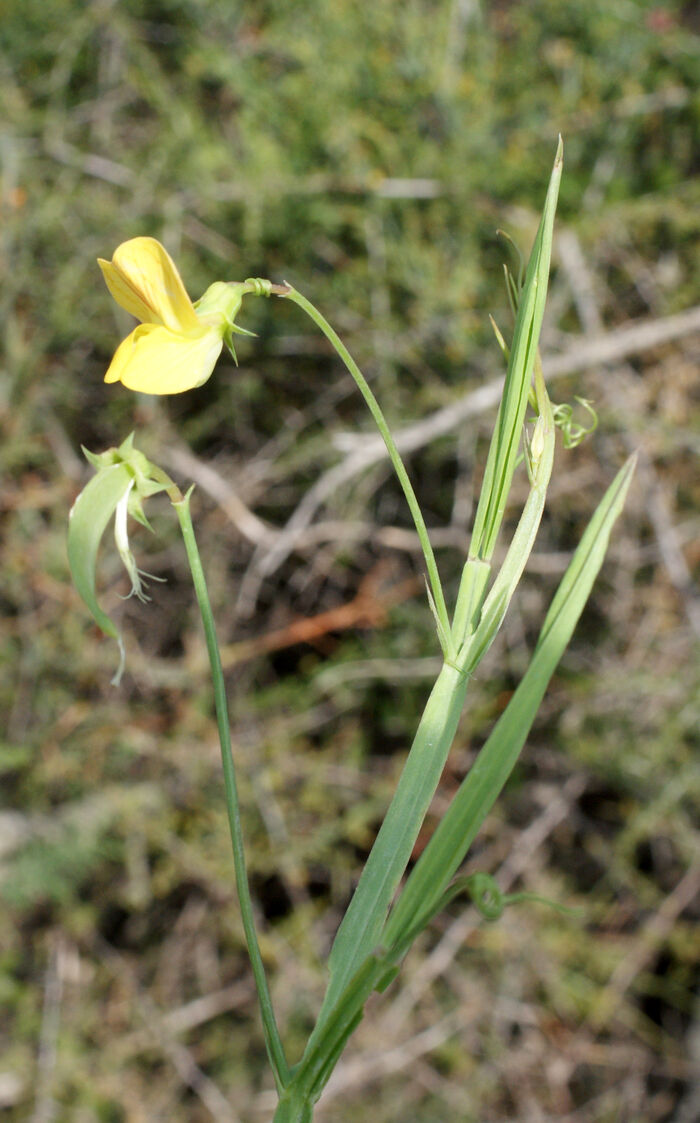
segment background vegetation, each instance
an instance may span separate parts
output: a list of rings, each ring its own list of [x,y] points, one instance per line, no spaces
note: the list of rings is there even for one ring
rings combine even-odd
[[[145,232],[166,242],[195,297],[214,279],[287,278],[319,304],[345,338],[398,430],[448,410],[436,440],[422,427],[409,462],[449,587],[455,591],[493,408],[469,396],[498,377],[501,362],[486,316],[508,327],[499,225],[529,249],[559,131],[565,138],[565,167],[544,346],[554,399],[594,398],[602,421],[593,439],[558,459],[550,509],[523,594],[473,691],[432,815],[438,816],[517,682],[558,575],[603,489],[630,448],[641,449],[640,472],[605,568],[510,785],[482,833],[469,867],[582,908],[578,919],[523,905],[490,927],[459,907],[436,923],[407,961],[401,981],[373,1004],[319,1110],[319,1121],[460,1121],[689,1123],[698,1116],[692,988],[697,979],[698,681],[693,655],[700,615],[690,582],[698,552],[698,450],[700,23],[698,4],[647,0],[404,0],[285,0],[4,0],[0,28],[0,297],[4,342],[0,389],[2,491],[0,709],[6,716],[0,749],[0,1110],[8,1121],[263,1123],[273,1103],[236,905],[205,654],[173,517],[154,500],[155,537],[138,535],[145,568],[164,578],[148,607],[118,600],[127,584],[112,553],[103,556],[105,604],[121,616],[130,654],[122,688],[109,687],[116,652],[90,625],[69,583],[63,538],[69,506],[88,475],[79,444],[101,451],[137,428],[140,448],[184,482],[196,481],[195,513],[226,653],[234,737],[241,773],[252,874],[280,1016],[296,1055],[323,993],[322,960],[388,800],[437,661],[416,543],[397,486],[359,438],[371,429],[349,379],[294,307],[249,300],[241,323],[259,333],[199,391],[175,399],[147,400],[101,382],[116,342],[129,328],[105,292],[94,259]],[[295,536],[278,536],[317,479],[325,489]]]

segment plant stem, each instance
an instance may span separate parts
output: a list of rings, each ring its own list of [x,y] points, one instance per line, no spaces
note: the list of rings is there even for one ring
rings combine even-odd
[[[238,796],[231,742],[226,691],[220,654],[210,602],[189,508],[191,489],[185,497],[173,503],[179,520],[203,625],[211,670],[219,737],[221,750],[227,810],[232,844],[237,889],[246,941],[258,994],[267,1050],[279,1093],[287,1085],[290,1075],[274,1013],[254,923],[252,903],[245,862]]]
[[[293,1085],[281,1098],[273,1118],[273,1123],[311,1123],[314,1105],[306,1094],[295,1089]]]
[[[437,566],[425,523],[416,496],[399,452],[377,400],[362,373],[338,335],[318,310],[301,294],[291,286],[282,295],[302,308],[320,329],[330,342],[356,383],[366,403],[383,439],[392,464],[401,485],[417,531],[426,563],[429,582],[437,618],[441,626],[438,630],[444,650],[444,638],[451,635],[450,622]],[[446,658],[454,653],[445,650]]]

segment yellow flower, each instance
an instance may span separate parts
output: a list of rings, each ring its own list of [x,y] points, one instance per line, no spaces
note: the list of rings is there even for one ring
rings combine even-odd
[[[201,385],[210,377],[225,340],[230,346],[230,334],[234,331],[233,318],[240,307],[243,285],[219,283],[211,287],[195,307],[189,297],[176,267],[166,250],[155,238],[137,237],[122,243],[115,252],[111,262],[98,259],[108,289],[118,304],[142,322],[118,347],[105,377],[106,382],[120,381],[130,389],[151,394],[176,394]]]

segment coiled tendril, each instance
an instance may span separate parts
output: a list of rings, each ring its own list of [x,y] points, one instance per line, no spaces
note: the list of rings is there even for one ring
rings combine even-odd
[[[265,296],[269,297],[271,295],[273,284],[269,279],[259,278],[246,278],[245,284],[253,286],[253,294],[259,296]]]

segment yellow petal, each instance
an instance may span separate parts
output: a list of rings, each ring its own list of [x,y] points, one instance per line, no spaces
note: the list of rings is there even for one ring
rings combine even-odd
[[[161,322],[155,321],[153,312],[127,283],[119,272],[111,262],[98,258],[98,263],[100,267],[106,284],[111,295],[116,302],[133,316],[143,322]]]
[[[137,237],[121,244],[114,253],[111,263],[98,259],[104,277],[111,294],[120,305],[145,323],[159,324],[173,331],[187,332],[196,328],[198,323],[194,308],[175,265],[166,250],[155,238]]]
[[[141,329],[137,328],[126,337],[119,346],[113,357],[104,379],[105,382],[110,383],[120,381],[122,372],[129,360],[133,352],[136,341],[136,333]]]
[[[140,392],[159,395],[180,393],[200,385],[209,378],[222,348],[222,333],[218,329],[198,324],[196,330],[187,334],[173,332],[159,325],[147,324],[138,327],[124,340],[116,352],[104,381],[120,381],[128,388]]]

